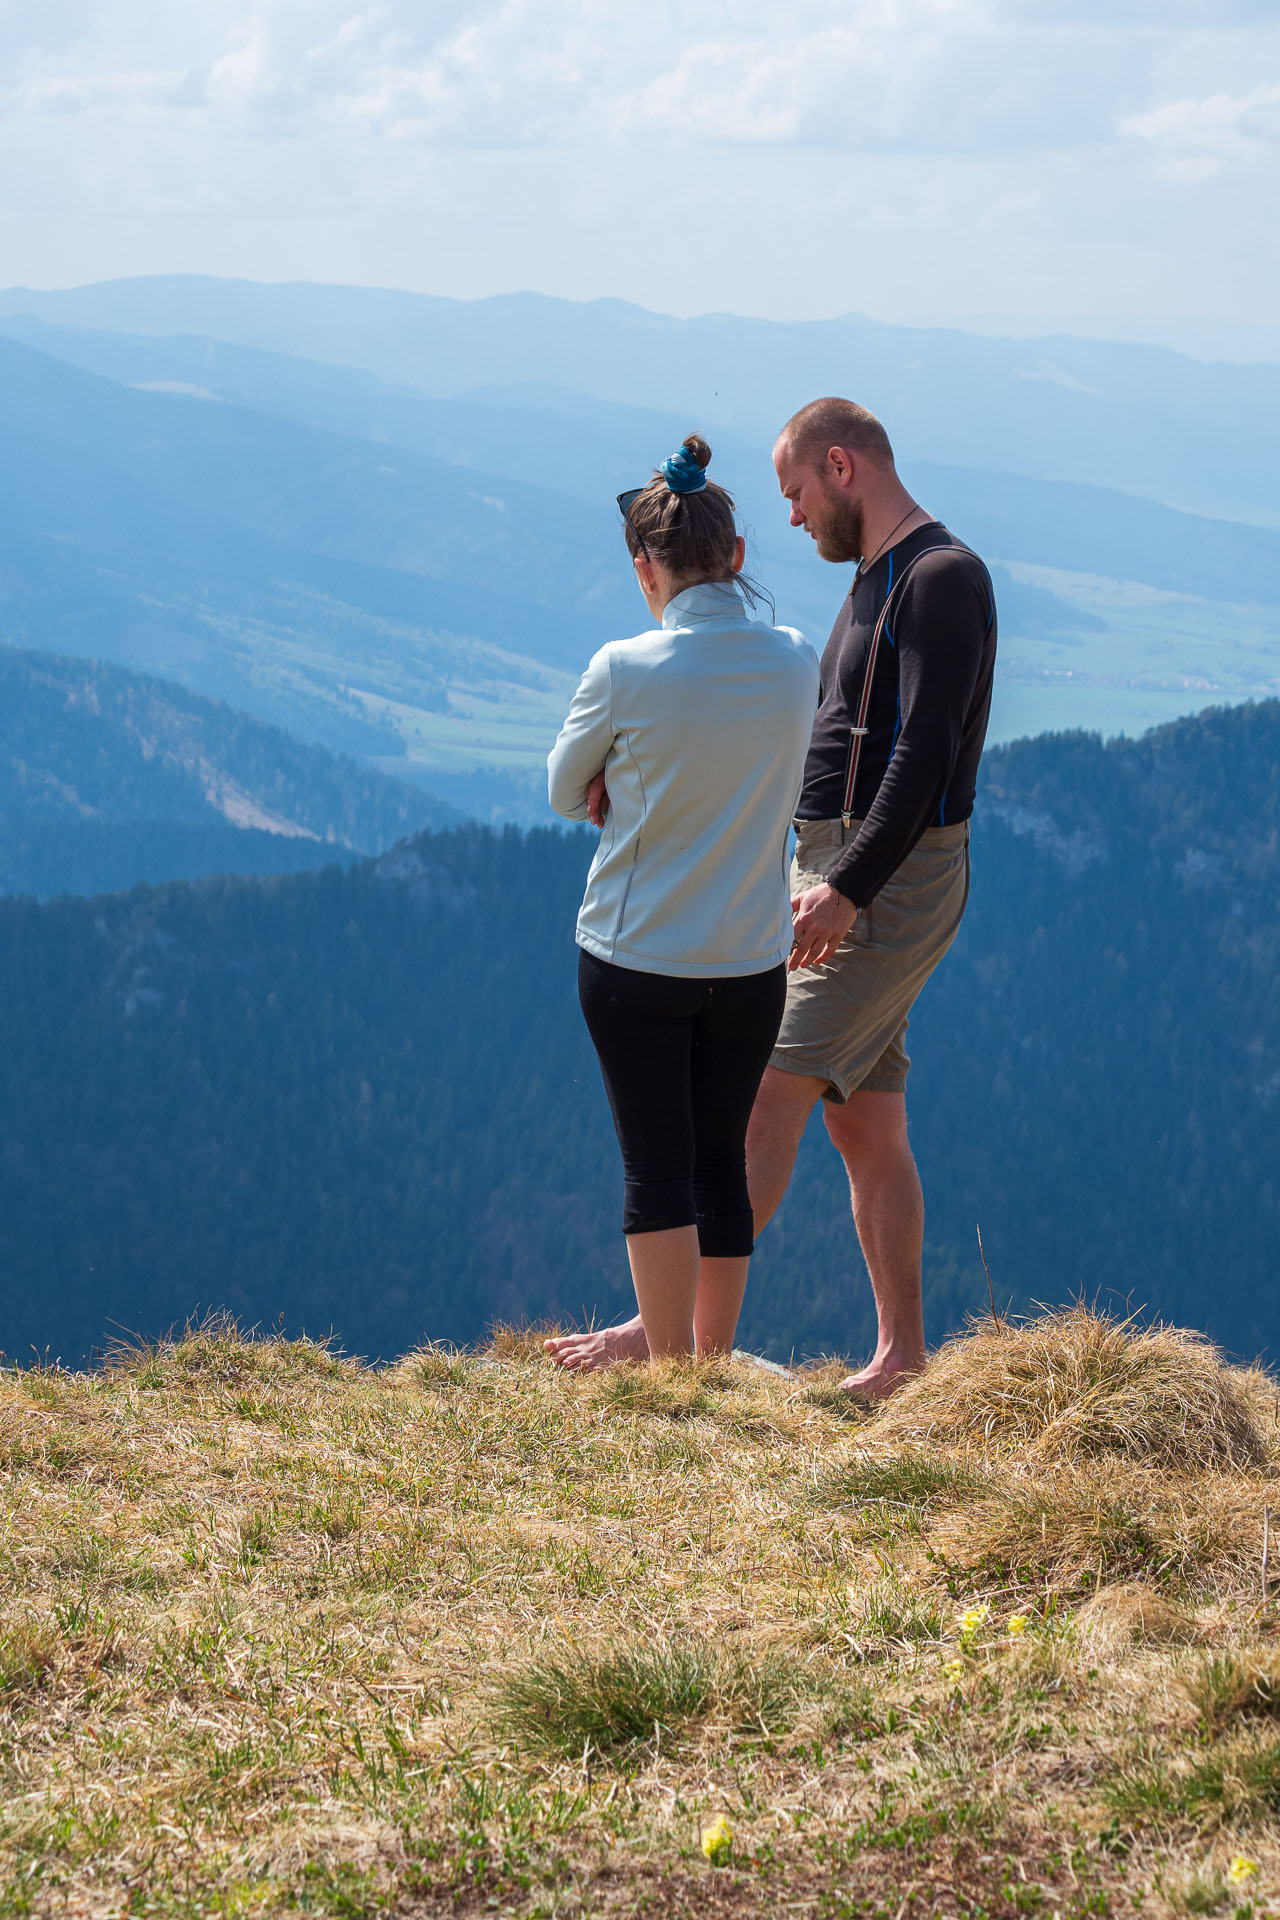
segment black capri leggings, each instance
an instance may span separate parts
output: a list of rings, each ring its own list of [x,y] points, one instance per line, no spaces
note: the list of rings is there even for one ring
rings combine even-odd
[[[626,1171],[623,1233],[642,1233],[696,1225],[702,1255],[739,1258],[753,1251],[753,1222],[747,1187],[745,1141],[751,1108],[779,1031],[786,993],[785,967],[743,977],[689,979],[641,972],[606,963],[579,949],[579,999],[597,1053]]]

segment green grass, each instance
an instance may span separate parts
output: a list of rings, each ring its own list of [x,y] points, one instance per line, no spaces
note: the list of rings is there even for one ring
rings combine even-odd
[[[15,1622],[0,1634],[0,1697],[9,1702],[29,1693],[51,1677],[57,1650],[54,1636],[45,1628],[33,1622]]]
[[[1221,1910],[1230,1896],[1228,1887],[1222,1875],[1193,1872],[1180,1882],[1166,1889],[1170,1903],[1177,1912],[1198,1915],[1212,1914]]]
[[[464,1387],[468,1384],[475,1370],[474,1362],[453,1348],[446,1346],[425,1346],[406,1358],[402,1365],[421,1385],[442,1390]]]
[[[835,1510],[860,1509],[866,1537],[892,1538],[899,1533],[917,1530],[926,1514],[973,1499],[984,1487],[984,1476],[966,1463],[918,1452],[878,1459],[873,1457],[858,1458],[834,1468],[820,1478],[814,1490],[815,1504]]]
[[[857,1658],[882,1657],[890,1653],[942,1640],[949,1613],[937,1594],[921,1589],[892,1571],[861,1586],[849,1589],[838,1617],[838,1634]]]
[[[1238,1720],[1280,1718],[1280,1661],[1266,1655],[1243,1658],[1233,1651],[1209,1657],[1187,1680],[1186,1690],[1207,1735],[1217,1737]]]
[[[1119,1770],[1106,1789],[1106,1802],[1123,1820],[1167,1826],[1187,1822],[1203,1830],[1226,1827],[1249,1831],[1280,1814],[1280,1741],[1269,1739],[1259,1742],[1236,1742],[1179,1771],[1163,1758]]]
[[[646,1367],[617,1366],[597,1375],[592,1391],[596,1405],[603,1410],[677,1420],[687,1420],[710,1413],[717,1403],[706,1379],[698,1371],[691,1369],[677,1370],[665,1375],[657,1375]]]
[[[805,1404],[821,1410],[852,1426],[864,1426],[872,1416],[868,1403],[851,1398],[835,1384],[817,1383],[805,1389],[804,1398]]]
[[[789,1727],[799,1706],[822,1688],[822,1678],[793,1658],[776,1655],[757,1660],[731,1653],[704,1638],[684,1637],[664,1643],[637,1641],[595,1654],[570,1644],[535,1657],[503,1680],[497,1692],[496,1721],[500,1729],[532,1747],[549,1748],[569,1756],[622,1756],[643,1744],[656,1751],[714,1715],[738,1732],[768,1736]]]

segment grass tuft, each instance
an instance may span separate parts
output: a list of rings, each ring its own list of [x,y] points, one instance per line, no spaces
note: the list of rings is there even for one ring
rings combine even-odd
[[[175,1371],[186,1380],[205,1378],[232,1386],[309,1376],[336,1377],[357,1366],[330,1341],[259,1337],[256,1329],[244,1329],[231,1313],[218,1309],[197,1322],[187,1322],[181,1335],[154,1341],[125,1336],[113,1342],[103,1359],[102,1372],[107,1377],[132,1377],[151,1388],[171,1379]]]
[[[957,1505],[981,1491],[986,1479],[973,1465],[918,1452],[885,1458],[861,1457],[832,1469],[818,1481],[815,1491],[816,1504],[839,1509],[877,1503],[922,1513]]]
[[[798,1705],[817,1691],[813,1671],[793,1658],[773,1654],[756,1660],[726,1651],[719,1643],[690,1635],[666,1641],[630,1640],[599,1653],[567,1643],[557,1651],[536,1655],[501,1683],[496,1696],[496,1720],[504,1732],[530,1746],[578,1758],[588,1752],[617,1758],[644,1745],[666,1748],[694,1725],[714,1717],[728,1721],[736,1730],[768,1735],[789,1725]]]
[[[973,1585],[995,1590],[1023,1591],[1033,1587],[1074,1594],[1144,1575],[1182,1577],[1188,1570],[1177,1544],[1162,1538],[1159,1529],[1128,1493],[1113,1494],[1094,1481],[1072,1477],[1052,1482],[1025,1484],[1011,1483],[975,1505],[945,1516],[931,1534],[931,1544],[949,1568],[965,1571]]]
[[[1222,1874],[1193,1871],[1183,1876],[1177,1877],[1164,1888],[1166,1897],[1176,1912],[1197,1915],[1213,1914],[1221,1909],[1229,1897],[1229,1889]]]
[[[1084,1605],[1076,1616],[1076,1628],[1085,1644],[1096,1652],[1112,1655],[1142,1646],[1171,1648],[1195,1638],[1195,1623],[1181,1610],[1171,1605],[1167,1599],[1149,1586],[1135,1581],[1105,1588]]]
[[[993,1451],[1067,1464],[1109,1455],[1168,1467],[1245,1468],[1261,1465],[1267,1453],[1249,1395],[1233,1378],[1215,1347],[1197,1334],[1161,1325],[1143,1328],[1130,1321],[1118,1321],[1079,1305],[1020,1324],[986,1322],[943,1347],[922,1375],[899,1390],[877,1422],[878,1435],[903,1442],[979,1442]]]
[[[452,1346],[429,1343],[407,1355],[400,1361],[396,1370],[417,1384],[428,1389],[444,1389],[466,1385],[470,1379],[475,1363]]]
[[[625,1364],[614,1365],[592,1376],[591,1401],[596,1408],[604,1411],[683,1420],[711,1414],[715,1405],[711,1389],[720,1383],[707,1368],[678,1359],[658,1366]]]
[[[55,1636],[45,1628],[29,1622],[17,1622],[0,1631],[0,1699],[7,1701],[32,1692],[46,1682],[53,1670],[57,1643]]]
[[[551,1319],[533,1322],[526,1319],[517,1323],[496,1322],[490,1329],[487,1353],[490,1358],[508,1362],[547,1361],[543,1343],[547,1338],[563,1336],[575,1330]]]
[[[1230,1652],[1213,1656],[1184,1680],[1185,1689],[1207,1735],[1215,1739],[1240,1720],[1280,1719],[1280,1657],[1273,1652],[1245,1655]]]
[[[801,1397],[804,1404],[832,1415],[848,1425],[862,1426],[870,1421],[872,1409],[868,1402],[856,1399],[844,1392],[836,1385],[816,1384],[805,1389]]]
[[[1188,1814],[1206,1826],[1250,1826],[1260,1821],[1271,1821],[1280,1810],[1280,1743],[1273,1740],[1260,1744],[1242,1742],[1228,1750],[1221,1750],[1194,1768],[1186,1784],[1183,1800]]]
[[[1153,1825],[1168,1829],[1186,1821],[1202,1832],[1225,1828],[1244,1829],[1273,1821],[1280,1812],[1280,1741],[1243,1738],[1225,1744],[1184,1772],[1174,1772],[1163,1757],[1118,1770],[1106,1788],[1105,1799],[1119,1817],[1138,1826]]]
[[[920,1591],[896,1573],[886,1573],[861,1588],[850,1587],[847,1595],[848,1611],[841,1623],[842,1634],[858,1658],[883,1657],[890,1653],[940,1641],[945,1630],[945,1615],[937,1595]]]

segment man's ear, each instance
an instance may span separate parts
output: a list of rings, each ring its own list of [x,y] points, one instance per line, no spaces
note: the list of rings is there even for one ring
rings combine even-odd
[[[855,457],[848,449],[837,446],[829,448],[826,458],[827,477],[835,485],[842,488],[848,488],[853,484],[855,473]]]

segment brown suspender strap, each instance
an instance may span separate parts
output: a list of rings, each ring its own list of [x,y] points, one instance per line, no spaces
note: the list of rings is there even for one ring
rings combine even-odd
[[[867,719],[880,643],[887,624],[890,609],[894,596],[906,583],[918,562],[934,551],[956,551],[957,547],[937,545],[925,549],[913,557],[889,591],[873,632],[855,725],[851,727],[843,805],[841,811],[843,825],[847,830],[852,822],[852,809],[857,780],[863,740],[868,732]]]

